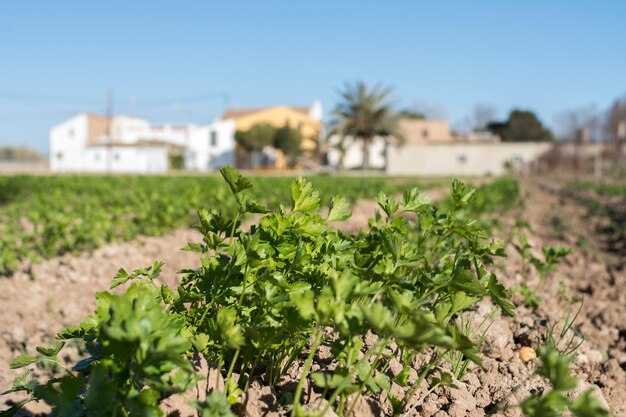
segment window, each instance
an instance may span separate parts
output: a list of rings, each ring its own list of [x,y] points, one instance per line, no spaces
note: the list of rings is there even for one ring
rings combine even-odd
[[[58,160],[62,160],[63,158],[63,154],[62,152],[58,152],[56,155],[56,157]]]
[[[117,162],[120,158],[120,154],[119,153],[115,153],[114,156],[114,158]]]
[[[97,154],[96,152],[94,156],[95,160],[95,161],[99,161],[100,159],[100,155],[98,151]]]
[[[467,157],[465,155],[461,154],[460,154],[458,155],[457,156],[457,162],[461,164],[465,164],[467,161]]]
[[[210,131],[210,145],[213,147],[217,146],[217,133],[215,130],[211,130],[213,131]]]
[[[423,138],[427,138],[429,137],[429,133],[428,129],[424,129],[422,132],[422,136]]]
[[[73,138],[75,133],[74,129],[70,129],[68,132],[69,137]]]

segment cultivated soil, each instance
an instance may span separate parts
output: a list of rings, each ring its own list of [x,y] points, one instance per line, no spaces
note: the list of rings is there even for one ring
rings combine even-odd
[[[522,182],[523,205],[500,218],[499,238],[508,240],[522,229],[536,249],[546,245],[565,245],[575,249],[559,266],[558,271],[549,275],[538,285],[541,302],[537,308],[525,308],[520,293],[513,295],[518,314],[512,318],[496,315],[482,350],[483,364],[460,381],[455,381],[456,388],[439,388],[426,396],[426,383],[416,392],[409,415],[430,417],[517,416],[522,414],[514,406],[532,393],[539,394],[546,389],[545,381],[534,375],[538,360],[522,361],[520,354],[526,346],[535,349],[542,343],[549,328],[574,316],[583,299],[582,309],[575,322],[574,331],[585,339],[574,355],[573,372],[581,381],[577,393],[591,386],[615,416],[626,416],[626,253],[623,249],[626,237],[617,225],[624,218],[590,214],[582,203],[593,200],[614,209],[609,213],[620,213],[619,208],[626,206],[625,199],[603,197],[594,193],[569,189],[564,181],[529,179]],[[163,237],[140,238],[133,242],[114,244],[80,256],[65,256],[42,262],[9,278],[0,278],[0,392],[8,388],[13,378],[21,372],[8,370],[8,363],[20,353],[48,343],[61,328],[76,324],[95,307],[94,293],[108,289],[110,281],[120,266],[128,270],[149,265],[156,260],[165,261],[162,280],[173,287],[179,278],[176,271],[197,265],[197,254],[178,250],[190,241],[199,241],[199,232],[181,228]],[[280,397],[295,390],[299,369],[295,366],[274,392],[257,380],[244,396],[244,401],[237,411],[242,416],[282,416],[287,412],[279,406]],[[519,285],[525,273],[533,286],[539,277],[531,270],[524,272],[522,260],[510,244],[507,248],[508,256],[497,267],[497,275],[509,289]],[[391,405],[385,394],[360,398],[353,415],[364,416],[390,415]],[[360,201],[354,208],[354,218],[340,227],[349,232],[367,226],[367,220],[377,208],[373,201]],[[322,408],[325,401],[317,390],[307,384],[304,399],[309,410]],[[191,415],[182,398],[170,398],[165,405],[168,415]],[[327,350],[321,349],[312,371],[333,365]],[[484,300],[472,314],[475,323],[491,312],[491,303]],[[198,385],[188,396],[201,398],[211,386]],[[46,410],[42,404],[34,404],[25,415],[45,414]],[[198,360],[198,370],[216,376],[210,365]],[[427,361],[430,353],[425,353],[415,361],[416,368]],[[394,383],[390,391],[400,397],[404,389]],[[393,362],[388,371],[391,375],[399,371]],[[373,334],[365,343],[375,342]],[[442,194],[434,190],[433,199]],[[418,377],[414,371],[412,381]]]

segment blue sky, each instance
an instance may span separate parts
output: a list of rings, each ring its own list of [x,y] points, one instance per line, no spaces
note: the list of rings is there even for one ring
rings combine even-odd
[[[503,119],[513,107],[532,109],[551,127],[560,111],[595,104],[601,109],[626,92],[626,1],[365,1],[219,1],[19,1],[0,2],[0,144],[30,145],[46,152],[48,128],[80,111],[104,112],[107,90],[114,89],[116,112],[140,115],[157,122],[208,122],[224,109],[226,92],[232,107],[280,104],[303,105],[320,98],[328,112],[336,101],[336,91],[344,82],[359,80],[393,86],[398,107],[420,106],[435,109],[436,115],[445,115],[453,126],[461,126],[476,104],[492,104]]]

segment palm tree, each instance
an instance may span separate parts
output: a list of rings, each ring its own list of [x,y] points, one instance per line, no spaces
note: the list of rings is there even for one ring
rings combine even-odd
[[[370,146],[376,137],[384,138],[386,145],[393,139],[401,143],[404,139],[398,130],[398,115],[391,107],[389,100],[392,90],[378,85],[370,89],[361,81],[354,84],[345,84],[344,89],[338,92],[341,99],[333,111],[333,119],[331,123],[330,135],[339,135],[342,144],[348,138],[362,142],[363,156],[362,169],[369,169]]]

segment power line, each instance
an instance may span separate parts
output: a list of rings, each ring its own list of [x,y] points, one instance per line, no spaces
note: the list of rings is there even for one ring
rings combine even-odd
[[[9,115],[0,113],[0,120],[5,121],[18,122],[25,121],[29,121],[46,120],[58,118],[66,118],[73,114],[77,112],[74,110],[58,110],[56,111],[50,111],[43,113],[29,113],[25,114]]]
[[[25,109],[22,114],[12,115],[3,114],[0,108],[0,120],[17,121],[32,121],[50,119],[58,117],[66,117],[72,113],[102,109],[102,98],[71,96],[32,94],[0,89],[0,101],[5,100],[21,103],[20,107],[31,107],[33,111]],[[193,117],[197,110],[189,115],[190,105],[196,103],[205,103],[211,101],[221,101],[222,112],[228,107],[230,97],[227,92],[212,92],[187,96],[164,98],[151,98],[123,104],[121,107],[133,112],[143,113],[166,108],[172,106],[188,107],[187,117]]]
[[[0,98],[3,98],[18,101],[52,102],[67,101],[72,101],[93,102],[91,103],[101,102],[102,99],[71,96],[55,96],[34,94],[30,94],[18,93],[10,91],[4,90],[0,90]]]
[[[114,90],[110,89],[107,96],[107,106],[106,110],[107,120],[107,139],[106,172],[111,173],[112,169],[113,156],[112,153],[113,140],[112,123],[114,113]]]
[[[72,96],[46,95],[22,93],[0,89],[0,99],[4,98],[10,100],[26,102],[78,102],[96,104],[101,104],[101,98]],[[202,94],[170,98],[152,98],[144,100],[139,99],[136,103],[139,106],[164,106],[181,102],[201,102],[220,99],[226,104],[230,98],[227,92],[212,92]]]
[[[226,103],[229,99],[229,93],[221,92],[219,93],[211,93],[191,96],[176,98],[160,99],[138,100],[137,103],[140,106],[157,106],[174,104],[178,102],[190,103],[191,102],[202,102],[212,100],[221,99]]]

